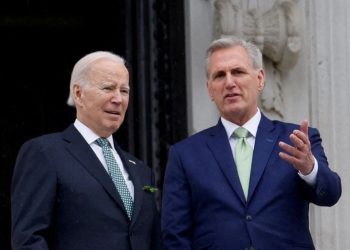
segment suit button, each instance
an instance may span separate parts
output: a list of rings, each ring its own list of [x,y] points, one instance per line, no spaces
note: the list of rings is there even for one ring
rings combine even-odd
[[[247,221],[251,221],[252,220],[252,216],[250,215],[246,215],[246,219]]]
[[[319,190],[319,195],[322,197],[326,194],[325,191],[321,190]]]

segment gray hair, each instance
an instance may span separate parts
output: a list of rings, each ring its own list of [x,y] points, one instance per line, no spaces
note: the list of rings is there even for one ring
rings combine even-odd
[[[233,36],[229,37],[227,37],[218,39],[213,41],[209,46],[206,52],[206,73],[207,79],[209,76],[209,60],[212,54],[219,49],[228,48],[239,46],[243,47],[246,51],[251,61],[252,65],[254,69],[259,70],[263,68],[263,63],[262,54],[258,47],[254,44],[241,38]]]
[[[87,85],[89,82],[88,75],[89,71],[93,65],[97,60],[104,59],[109,59],[117,63],[121,63],[121,64],[125,65],[125,59],[122,57],[111,52],[105,51],[97,51],[88,54],[81,58],[75,65],[71,74],[70,87],[70,91],[67,103],[70,106],[75,106],[74,100],[73,97],[73,88],[74,84],[77,84],[82,87]]]

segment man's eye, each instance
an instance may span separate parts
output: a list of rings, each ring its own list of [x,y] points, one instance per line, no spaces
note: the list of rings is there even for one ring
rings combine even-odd
[[[236,69],[237,70],[232,70],[232,72],[230,72],[234,75],[238,75],[246,73],[242,70]]]
[[[102,91],[107,92],[112,92],[113,90],[113,88],[109,86],[105,86],[101,88]]]
[[[221,72],[218,73],[214,75],[214,79],[218,79],[224,77],[225,75],[225,73]]]
[[[129,89],[121,89],[121,91],[120,89],[121,93],[125,94],[129,94]]]

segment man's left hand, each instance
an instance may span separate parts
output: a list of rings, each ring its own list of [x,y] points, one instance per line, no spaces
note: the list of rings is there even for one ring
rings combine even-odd
[[[284,142],[280,141],[279,146],[286,152],[279,152],[279,156],[294,166],[294,168],[298,170],[301,174],[306,175],[310,174],[312,172],[314,165],[314,159],[313,155],[311,151],[311,144],[308,137],[308,120],[301,121],[300,130],[294,130],[290,135],[290,139],[293,145],[290,145]]]

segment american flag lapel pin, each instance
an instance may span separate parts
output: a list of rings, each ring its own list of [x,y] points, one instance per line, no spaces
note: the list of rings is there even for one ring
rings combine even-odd
[[[131,160],[127,160],[134,165],[136,165],[136,162]]]

